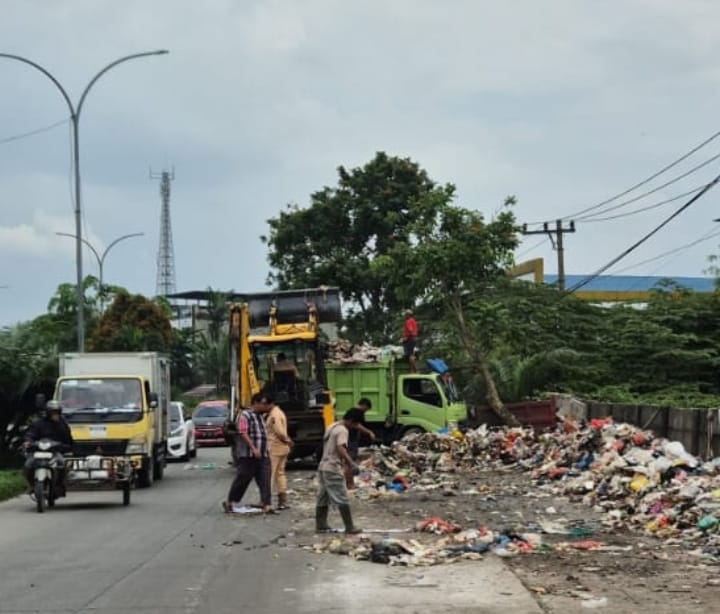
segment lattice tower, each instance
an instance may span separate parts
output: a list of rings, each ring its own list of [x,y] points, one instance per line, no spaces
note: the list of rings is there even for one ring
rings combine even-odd
[[[170,211],[170,181],[174,180],[174,169],[172,172],[164,171],[157,176],[151,173],[151,177],[160,179],[161,210],[160,225],[160,239],[157,260],[156,296],[166,296],[175,292],[176,286],[175,266]]]

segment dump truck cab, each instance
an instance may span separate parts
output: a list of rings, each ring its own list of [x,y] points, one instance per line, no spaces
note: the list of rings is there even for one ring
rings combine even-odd
[[[340,316],[339,291],[328,289],[287,291],[246,295],[246,302],[231,306],[230,321],[231,369],[231,403],[234,421],[240,408],[249,406],[252,395],[258,392],[267,392],[287,415],[289,435],[295,442],[290,456],[301,457],[316,453],[321,446],[324,431],[333,421],[332,393],[328,390],[323,360],[324,353],[320,323],[336,323]]]
[[[336,410],[338,417],[363,397],[371,400],[372,408],[365,413],[366,426],[372,429],[380,439],[388,443],[409,433],[432,432],[456,426],[467,420],[468,410],[455,385],[447,367],[440,372],[431,370],[424,373],[409,373],[407,363],[392,357],[386,357],[373,362],[359,363],[327,363],[328,382],[337,398]]]

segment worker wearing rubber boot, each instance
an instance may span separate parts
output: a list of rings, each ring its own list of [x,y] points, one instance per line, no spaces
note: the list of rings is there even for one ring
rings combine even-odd
[[[332,530],[328,523],[329,503],[337,506],[343,520],[346,534],[354,534],[362,532],[353,523],[344,473],[344,465],[350,466],[355,473],[359,469],[348,453],[348,438],[349,430],[357,421],[357,416],[351,411],[347,411],[342,420],[331,425],[325,432],[323,440],[323,453],[318,469],[318,477],[320,486],[316,506],[316,532],[326,532]]]

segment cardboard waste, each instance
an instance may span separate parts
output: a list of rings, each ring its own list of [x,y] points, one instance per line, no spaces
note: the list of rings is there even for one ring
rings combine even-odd
[[[704,461],[686,452],[681,443],[657,437],[651,432],[607,418],[586,423],[562,422],[555,430],[538,433],[527,427],[490,429],[484,426],[460,434],[456,432],[414,435],[385,447],[373,448],[370,456],[361,465],[357,494],[359,498],[402,497],[405,492],[439,490],[448,496],[458,493],[460,474],[496,467],[526,472],[537,490],[594,508],[606,530],[624,529],[639,530],[694,554],[720,561],[720,458]],[[330,543],[314,544],[315,551],[342,551],[356,558],[389,564],[426,565],[450,562],[459,558],[479,558],[488,551],[500,556],[565,549],[598,550],[619,549],[589,538],[593,531],[583,526],[567,527],[545,520],[525,532],[494,531],[486,527],[462,527],[436,516],[419,521],[414,530],[437,535],[433,544],[410,540],[333,537]],[[542,534],[567,534],[568,541],[550,546],[543,543]]]

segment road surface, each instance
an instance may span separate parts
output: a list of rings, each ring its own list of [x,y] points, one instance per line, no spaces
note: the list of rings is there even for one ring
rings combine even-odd
[[[234,473],[227,465],[227,448],[199,450],[197,464],[215,463],[215,470],[186,470],[182,463],[168,465],[165,479],[147,490],[134,490],[131,506],[122,507],[120,492],[72,492],[52,510],[38,515],[27,495],[0,504],[0,613],[52,612],[57,614],[104,613],[234,613],[244,610],[264,614],[343,612],[347,613],[460,613],[541,612],[533,598],[497,556],[480,561],[421,569],[389,567],[332,555],[319,555],[276,544],[288,528],[282,513],[265,517],[226,516],[219,508]],[[252,489],[246,498],[256,500]]]

